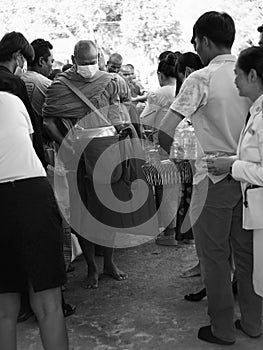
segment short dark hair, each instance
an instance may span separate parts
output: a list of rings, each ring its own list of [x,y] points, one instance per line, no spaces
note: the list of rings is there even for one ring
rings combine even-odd
[[[13,52],[14,53],[18,51],[24,56],[27,61],[34,59],[34,50],[22,33],[13,31],[14,32],[7,33],[4,35],[0,42],[0,62],[4,62],[12,59]]]
[[[169,53],[165,58],[160,61],[158,67],[157,72],[163,73],[165,76],[166,77],[172,77],[177,78],[176,66],[177,58],[175,54],[173,53]]]
[[[64,72],[69,69],[73,67],[73,64],[68,63],[68,64],[63,65],[62,68],[62,72]]]
[[[235,25],[233,20],[231,16],[224,12],[209,11],[203,14],[196,22],[193,28],[193,36],[190,42],[195,45],[195,38],[197,37],[201,39],[205,36],[214,42],[218,46],[223,46],[227,48],[231,48],[233,44],[235,37]]]
[[[133,70],[135,69],[135,68],[133,64],[128,63],[128,64],[125,65],[129,67]]]
[[[50,50],[54,49],[53,48],[52,44],[48,41],[38,38],[40,39],[35,39],[35,40],[31,42],[31,44],[34,49],[35,55],[34,60],[30,61],[29,64],[33,66],[38,65],[39,61],[39,58],[42,57],[47,61],[49,56],[51,55]]]
[[[197,70],[203,68],[204,66],[201,61],[200,56],[192,52],[187,52],[185,53],[184,53],[178,58],[176,68],[177,66],[177,72],[180,73],[185,73],[187,67],[194,68],[192,69]]]
[[[263,24],[257,28],[257,30],[260,34],[261,33],[263,32]]]
[[[164,51],[159,55],[158,60],[160,61],[166,58],[169,54],[173,54],[173,52],[168,50],[166,51]]]
[[[176,94],[176,96],[179,92],[183,82],[182,81],[179,77],[179,73],[185,74],[186,70],[186,67],[193,68],[191,69],[197,70],[203,68],[204,66],[199,56],[199,55],[196,54],[192,52],[188,52],[184,53],[178,58],[176,66],[178,79],[177,77]]]
[[[53,69],[48,77],[50,80],[55,80],[55,78],[56,78],[58,74],[62,73],[62,70],[58,68],[54,69]]]
[[[260,77],[263,83],[263,48],[259,46],[252,46],[241,51],[238,58],[237,62],[237,66],[248,75],[251,69],[255,69],[255,70]]]
[[[183,54],[179,51],[175,51],[174,54],[177,58],[177,59]]]

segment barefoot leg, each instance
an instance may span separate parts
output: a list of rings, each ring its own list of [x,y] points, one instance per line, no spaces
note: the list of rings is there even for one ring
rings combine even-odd
[[[94,243],[91,242],[80,236],[78,236],[78,240],[88,267],[88,273],[87,278],[84,284],[83,283],[83,287],[88,289],[93,288],[98,288],[98,276],[99,278],[98,270],[95,259],[95,247]]]
[[[115,279],[119,281],[124,280],[128,278],[128,275],[117,267],[113,261],[113,248],[105,247],[104,248],[104,274],[109,275]]]

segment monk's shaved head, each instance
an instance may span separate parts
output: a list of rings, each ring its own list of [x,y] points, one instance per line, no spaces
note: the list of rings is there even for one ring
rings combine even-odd
[[[79,65],[84,65],[93,64],[97,62],[98,58],[98,52],[96,44],[93,41],[89,40],[81,40],[76,43],[74,50],[73,62]]]
[[[82,56],[84,51],[84,53],[89,52],[89,53],[92,52],[96,51],[97,53],[97,48],[96,44],[93,41],[89,40],[81,40],[77,42],[74,48],[74,56],[77,57]]]
[[[109,56],[109,59],[107,63],[107,68],[108,72],[116,73],[119,72],[120,69],[123,61],[123,59],[121,55],[117,53],[114,53]]]
[[[122,63],[123,59],[121,55],[117,53],[114,53],[110,55],[109,60],[110,61],[117,62],[115,61]]]

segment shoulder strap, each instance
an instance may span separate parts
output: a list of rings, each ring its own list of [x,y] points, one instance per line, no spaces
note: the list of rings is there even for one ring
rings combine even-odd
[[[60,76],[58,79],[61,81],[73,92],[87,105],[108,125],[111,125],[111,123],[104,117],[102,113],[99,112],[99,111],[87,97],[69,80],[67,78]]]

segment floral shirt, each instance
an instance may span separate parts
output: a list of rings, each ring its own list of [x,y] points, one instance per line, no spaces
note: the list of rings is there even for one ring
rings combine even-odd
[[[221,181],[226,175],[215,176],[207,173],[204,161],[202,159],[206,153],[231,155],[236,154],[238,141],[250,104],[248,99],[239,96],[238,91],[234,83],[234,78],[235,57],[230,54],[216,56],[208,66],[200,70],[193,72],[184,82],[179,93],[170,108],[192,121],[198,142],[198,158],[196,162],[196,172],[193,181],[195,185],[207,176],[215,183]]]

